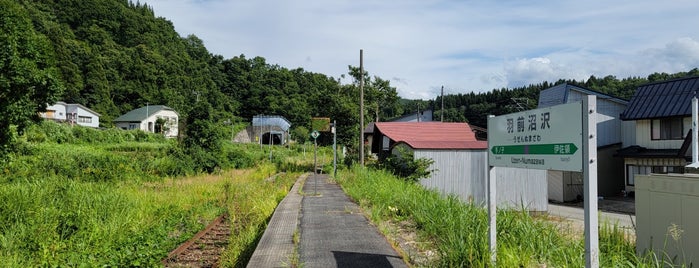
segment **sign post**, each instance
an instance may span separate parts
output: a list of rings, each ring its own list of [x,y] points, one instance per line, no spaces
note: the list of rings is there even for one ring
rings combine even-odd
[[[491,253],[491,261],[494,266],[496,259],[496,221],[495,174],[492,167],[512,167],[517,168],[582,172],[584,177],[585,229],[585,251],[586,267],[599,267],[597,193],[597,175],[596,96],[591,95],[583,98],[581,102],[566,104],[498,116],[488,116],[488,164],[489,168],[488,177],[489,246]]]
[[[337,125],[336,120],[334,120],[332,124],[331,132],[333,133],[333,177],[337,177],[337,130],[336,131]]]
[[[597,142],[596,97],[591,95],[583,99],[583,126],[584,160],[583,164],[584,188],[584,205],[585,227],[585,252],[586,268],[595,268],[599,267],[599,251],[598,206],[597,156]]]
[[[311,136],[314,140],[314,167],[313,171],[314,177],[314,195],[317,195],[317,139],[319,136],[320,135],[318,131],[316,130],[315,130],[311,133]]]

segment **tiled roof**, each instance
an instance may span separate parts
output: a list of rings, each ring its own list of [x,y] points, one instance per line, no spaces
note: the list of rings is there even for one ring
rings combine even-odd
[[[624,112],[619,116],[623,120],[630,120],[651,119],[669,117],[678,117],[691,116],[691,99],[699,89],[699,77],[686,78],[648,84],[639,86],[632,97],[628,106]]]
[[[403,142],[415,149],[487,149],[487,142],[476,140],[475,134],[467,123],[418,122],[377,122],[374,127],[386,136],[397,143]]]

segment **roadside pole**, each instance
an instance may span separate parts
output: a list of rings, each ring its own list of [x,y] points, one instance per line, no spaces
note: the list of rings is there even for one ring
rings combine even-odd
[[[313,170],[314,178],[314,195],[317,195],[317,139],[319,136],[320,135],[318,131],[316,130],[314,130],[311,134],[311,136],[314,140],[314,166]]]
[[[317,195],[317,139],[314,139],[314,171],[313,169],[314,177],[314,195]]]
[[[333,135],[333,172],[335,179],[337,176],[337,129],[337,125],[336,120],[333,121],[332,130],[331,128]]]
[[[595,268],[599,267],[598,201],[597,160],[597,142],[596,97],[593,95],[588,95],[583,101],[583,142],[584,154],[583,158],[584,190],[585,238],[585,258],[586,268]]]
[[[492,267],[496,267],[497,254],[496,237],[497,232],[496,225],[496,206],[497,202],[496,191],[496,176],[494,171],[494,167],[490,165],[490,162],[488,158],[487,177],[488,208],[489,228],[489,240],[490,259],[490,263]],[[495,117],[492,115],[487,116],[490,118]]]
[[[490,262],[493,267],[496,267],[497,253],[497,240],[496,236],[497,232],[496,225],[497,204],[496,189],[496,178],[495,171],[494,167],[488,166],[488,202],[489,230],[489,240],[490,258]]]

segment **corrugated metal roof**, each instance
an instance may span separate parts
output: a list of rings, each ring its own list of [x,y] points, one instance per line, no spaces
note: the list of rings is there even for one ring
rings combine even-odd
[[[376,122],[374,128],[396,142],[403,142],[415,149],[487,149],[487,142],[476,140],[475,134],[467,123],[418,122]]]
[[[291,125],[291,124],[287,119],[282,116],[272,115],[258,115],[253,117],[252,121],[252,125],[255,126],[275,126],[280,127],[283,131],[288,131]]]
[[[691,116],[691,99],[699,89],[699,77],[691,77],[660,82],[643,85],[638,87],[631,99],[627,108],[621,115],[621,120],[633,120]]]
[[[115,119],[114,122],[140,122],[144,120],[154,114],[162,110],[168,110],[172,111],[176,113],[175,109],[162,105],[150,105],[142,107],[133,110]]]
[[[629,102],[624,99],[614,96],[593,90],[585,88],[579,86],[571,85],[567,83],[563,83],[547,89],[541,91],[539,96],[538,107],[539,108],[549,107],[561,104],[569,103],[570,90],[574,90],[582,93],[588,95],[593,95],[597,96],[597,99],[604,99],[613,102],[625,105]]]

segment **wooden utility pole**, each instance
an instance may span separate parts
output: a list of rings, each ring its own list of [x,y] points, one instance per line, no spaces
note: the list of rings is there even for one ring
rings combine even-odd
[[[359,150],[360,152],[359,156],[360,160],[360,165],[364,168],[364,131],[363,133],[364,127],[364,79],[363,56],[363,49],[360,49],[360,133]]]
[[[441,118],[441,122],[444,122],[444,88],[442,85],[441,90]]]

